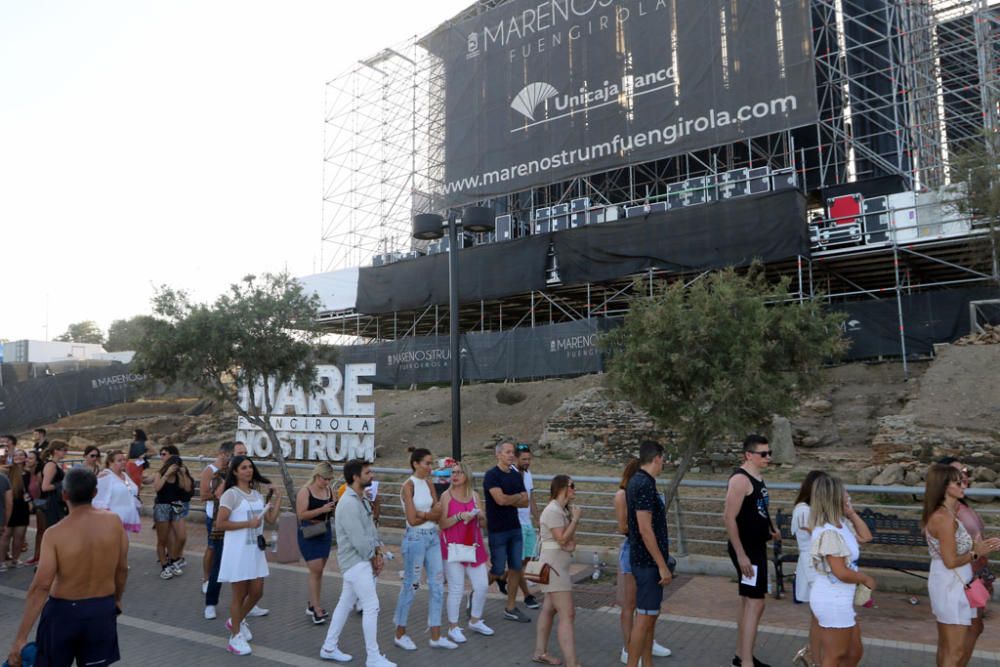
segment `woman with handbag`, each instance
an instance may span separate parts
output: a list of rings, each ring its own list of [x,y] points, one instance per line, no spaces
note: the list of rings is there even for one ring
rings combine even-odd
[[[488,585],[488,557],[484,544],[482,528],[485,523],[485,516],[479,509],[481,503],[473,488],[473,475],[465,462],[453,462],[451,466],[451,486],[441,495],[442,516],[438,524],[441,531],[441,547],[447,586],[447,597],[446,604],[449,626],[447,637],[459,645],[468,641],[458,623],[465,578],[468,577],[472,587],[469,629],[487,637],[495,633],[482,619]]]
[[[309,570],[309,600],[306,613],[315,625],[326,623],[329,615],[320,605],[322,578],[330,553],[332,542],[332,533],[330,524],[336,504],[330,484],[336,474],[329,462],[323,461],[315,466],[309,483],[300,489],[296,497],[296,512],[299,523],[297,536],[300,552]]]
[[[189,502],[193,492],[193,480],[179,455],[179,451],[175,445],[164,445],[159,451],[162,462],[161,469],[154,474],[153,485],[155,492],[153,515],[157,541],[157,552],[161,566],[160,578],[166,580],[181,575],[186,562],[183,556],[184,545],[186,541],[186,518],[189,512]]]
[[[558,614],[558,642],[567,667],[581,667],[575,655],[574,618],[575,614],[570,573],[570,566],[576,546],[575,533],[579,524],[581,513],[580,507],[572,503],[575,497],[575,482],[567,475],[558,475],[553,478],[550,488],[550,501],[540,515],[540,553],[538,560],[541,564],[549,566],[547,581],[542,581],[541,589],[544,594],[544,599],[538,622],[533,662],[548,665],[559,665],[563,663],[546,653],[554,618]]]
[[[68,514],[68,509],[62,498],[62,481],[65,475],[62,462],[68,450],[68,443],[55,439],[41,455],[42,469],[41,492],[45,501],[43,510],[45,515],[46,527],[52,527]]]
[[[794,502],[791,523],[791,531],[795,538],[798,549],[798,558],[795,572],[793,596],[795,602],[808,604],[811,586],[817,575],[811,559],[811,530],[809,526],[811,495],[815,480],[827,474],[818,470],[812,470],[805,477]],[[817,619],[810,611],[810,624],[808,644],[798,651],[793,660],[793,664],[800,664],[804,667],[813,667],[822,656],[819,635],[820,631]]]
[[[964,667],[972,656],[967,654],[967,637],[978,608],[984,606],[988,595],[982,580],[973,577],[972,565],[979,557],[1000,549],[1000,538],[974,539],[957,517],[957,506],[965,494],[960,471],[953,467],[939,463],[931,465],[926,476],[924,504],[922,519],[931,559],[928,587],[932,610],[937,620],[938,634],[937,667]]]
[[[983,539],[985,528],[985,522],[974,509],[970,507],[966,498],[960,498],[956,507],[956,516],[974,540]],[[986,607],[977,609],[977,616],[973,620],[966,637],[965,654],[970,657],[974,651],[977,642],[984,629],[984,620]],[[990,571],[988,557],[984,554],[978,554],[980,559],[971,564],[974,576],[981,579],[988,593],[993,594],[993,582],[995,578]],[[936,463],[949,465],[959,471],[962,484],[967,490],[970,480],[970,469],[955,457],[948,456],[940,459]]]
[[[118,515],[121,520],[126,533],[138,533],[141,529],[141,523],[139,511],[138,489],[125,472],[126,458],[124,452],[115,449],[107,454],[105,468],[97,477],[98,484],[97,493],[93,501],[93,507],[110,511]]]
[[[218,581],[232,583],[232,597],[229,618],[225,626],[231,632],[226,650],[236,655],[247,655],[252,652],[249,644],[253,636],[245,619],[263,595],[264,578],[268,576],[269,570],[264,552],[268,545],[263,535],[264,521],[275,523],[280,513],[280,485],[271,486],[267,499],[257,490],[271,483],[261,475],[252,460],[244,456],[234,456],[230,465],[214,524],[215,529],[225,532],[218,576]]]
[[[856,667],[863,655],[860,627],[856,620],[854,605],[866,602],[876,584],[872,577],[858,570],[859,544],[872,541],[871,531],[853,508],[840,480],[827,474],[815,479],[811,492],[809,524],[811,541],[810,553],[817,576],[810,586],[809,605],[819,627],[819,640],[822,656],[822,667]]]
[[[408,614],[420,581],[420,566],[424,569],[430,593],[427,622],[431,638],[429,643],[432,648],[456,649],[458,644],[441,635],[440,623],[443,598],[443,562],[441,554],[438,524],[441,511],[431,479],[434,458],[429,450],[417,447],[411,452],[410,463],[413,474],[404,482],[400,493],[401,503],[405,513],[406,527],[402,545],[402,552],[404,563],[404,578],[394,615],[395,631],[394,642],[396,646],[408,651],[415,651],[417,646],[406,632]]]

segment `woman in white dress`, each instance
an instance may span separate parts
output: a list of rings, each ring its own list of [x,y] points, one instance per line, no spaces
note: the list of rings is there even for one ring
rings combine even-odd
[[[973,579],[972,564],[981,556],[1000,549],[1000,538],[974,540],[957,517],[957,506],[965,494],[960,471],[948,465],[932,464],[926,476],[924,507],[922,518],[931,559],[928,587],[932,610],[937,620],[938,634],[937,667],[964,667],[971,657],[966,648],[968,634],[977,611],[971,607],[965,593],[965,585]]]
[[[827,474],[817,469],[809,472],[803,481],[795,501],[791,523],[791,530],[795,537],[798,550],[798,557],[795,574],[793,596],[795,602],[808,604],[811,585],[816,577],[816,571],[812,564],[810,551],[811,545],[811,530],[809,525],[811,494],[815,480]],[[809,644],[798,651],[792,662],[807,667],[815,665],[822,655],[819,638],[819,627],[816,617],[810,612]]]
[[[810,551],[817,575],[810,588],[810,608],[818,623],[823,667],[856,667],[863,655],[860,627],[856,622],[854,601],[857,585],[862,584],[874,591],[875,581],[871,576],[858,571],[859,543],[869,542],[872,538],[871,532],[853,508],[841,482],[832,476],[824,475],[814,482],[811,494],[810,515],[811,544]]]
[[[251,654],[249,643],[253,638],[245,618],[262,596],[264,579],[269,572],[264,552],[266,545],[263,536],[263,521],[276,522],[280,512],[280,488],[274,486],[265,501],[258,489],[270,482],[260,475],[252,460],[244,456],[234,456],[231,463],[215,521],[216,529],[225,532],[218,582],[231,582],[233,591],[230,616],[226,624],[231,633],[227,650],[237,655]]]
[[[93,501],[93,507],[110,511],[118,515],[127,533],[138,533],[141,529],[141,524],[139,510],[140,502],[138,498],[139,490],[134,483],[125,472],[127,460],[123,451],[116,450],[108,453],[106,457],[105,469],[98,474],[98,485],[97,494]]]

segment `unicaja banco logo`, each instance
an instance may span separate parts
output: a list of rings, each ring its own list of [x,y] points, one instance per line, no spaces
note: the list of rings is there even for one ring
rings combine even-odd
[[[535,114],[539,105],[556,96],[559,94],[558,90],[550,84],[543,82],[533,82],[524,87],[514,98],[510,107],[532,121],[535,121]]]

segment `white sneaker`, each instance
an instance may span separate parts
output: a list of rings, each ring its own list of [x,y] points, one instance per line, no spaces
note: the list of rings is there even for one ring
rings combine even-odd
[[[448,630],[447,635],[449,639],[458,644],[462,644],[467,642],[467,639],[463,633],[461,628],[457,626]]]
[[[430,639],[429,644],[431,648],[458,649],[458,644],[452,641],[446,636],[441,636],[438,640]]]
[[[209,584],[210,583],[206,580],[202,582],[202,584],[201,588],[202,594],[207,594]]]
[[[207,620],[213,620],[217,618],[216,607],[213,605],[207,605],[204,610],[204,618]]]
[[[413,651],[417,650],[417,646],[415,644],[409,636],[404,634],[402,637],[394,637],[394,644],[398,647],[408,651]]]
[[[670,649],[661,645],[654,639],[652,647],[652,655],[655,657],[668,657],[673,653]]]
[[[481,618],[478,622],[470,622],[467,626],[468,629],[476,632],[482,635],[487,636],[491,636],[494,634],[494,630],[487,626]]]
[[[369,656],[366,661],[366,667],[397,667],[397,664],[389,660],[384,655]]]
[[[175,562],[169,565],[168,568],[171,572],[173,576],[181,576],[183,573],[182,567]]]
[[[270,610],[265,608],[261,608],[255,605],[247,614],[248,617],[262,617],[268,615]]]
[[[352,656],[341,651],[337,645],[334,645],[331,649],[327,649],[325,645],[321,647],[320,658],[328,660],[333,660],[339,662],[348,662],[352,660]]]
[[[172,579],[174,575],[173,568],[170,566],[163,566],[161,570],[159,577],[163,580],[167,580]]]
[[[227,648],[228,651],[236,655],[248,655],[252,653],[252,650],[244,637],[239,633],[231,636],[228,643]]]
[[[620,660],[622,664],[628,664],[628,656],[627,649],[623,648],[620,656]],[[641,657],[638,662],[639,667],[642,667],[643,663]]]
[[[240,633],[247,642],[252,641],[253,635],[246,621],[242,620],[240,628]],[[226,622],[226,627],[231,633],[233,628],[231,618],[228,618]]]

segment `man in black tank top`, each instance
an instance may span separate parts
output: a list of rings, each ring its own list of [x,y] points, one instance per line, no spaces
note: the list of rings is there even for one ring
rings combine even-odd
[[[729,540],[728,551],[737,572],[741,605],[738,623],[737,653],[732,662],[734,666],[770,667],[754,657],[753,652],[758,626],[764,610],[768,576],[767,542],[772,539],[780,540],[780,536],[770,517],[768,492],[761,473],[770,463],[771,452],[767,439],[760,435],[749,435],[743,443],[743,463],[730,477],[725,500],[724,519]]]

